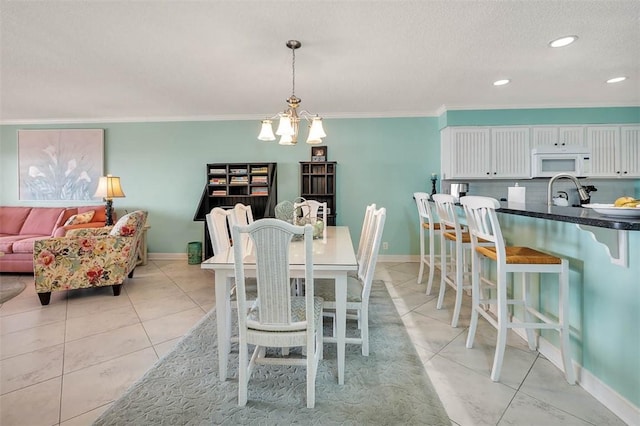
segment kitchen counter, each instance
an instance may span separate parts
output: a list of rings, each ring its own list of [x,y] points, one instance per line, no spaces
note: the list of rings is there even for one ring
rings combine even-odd
[[[543,203],[528,203],[524,204],[516,203],[500,202],[501,207],[497,211],[502,213],[546,219],[604,228],[619,230],[640,231],[640,218],[612,217],[601,215],[589,208],[571,207],[549,206]]]

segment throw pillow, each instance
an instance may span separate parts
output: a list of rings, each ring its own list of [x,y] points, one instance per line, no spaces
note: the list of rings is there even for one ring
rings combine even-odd
[[[121,217],[111,230],[110,235],[117,236],[133,236],[138,228],[139,226],[140,214],[137,212],[133,212]]]
[[[73,225],[89,223],[93,218],[96,212],[92,210],[82,213],[71,216],[65,223],[65,226],[69,225]]]

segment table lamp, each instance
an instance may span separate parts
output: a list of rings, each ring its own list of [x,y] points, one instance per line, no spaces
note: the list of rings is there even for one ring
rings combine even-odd
[[[120,185],[120,177],[116,177],[109,174],[108,175],[100,177],[97,189],[93,197],[102,197],[106,203],[106,226],[113,226],[112,207],[112,199],[115,198],[126,197]]]

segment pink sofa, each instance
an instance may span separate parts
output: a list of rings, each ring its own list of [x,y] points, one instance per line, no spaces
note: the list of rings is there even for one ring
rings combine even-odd
[[[102,204],[93,206],[71,207],[36,207],[0,206],[0,272],[24,272],[33,273],[33,259],[34,241],[47,238],[64,236],[68,230],[78,228],[90,228],[103,227],[106,221],[105,208]],[[64,225],[69,218],[73,215],[86,212],[94,209],[95,213],[91,222],[77,225]]]

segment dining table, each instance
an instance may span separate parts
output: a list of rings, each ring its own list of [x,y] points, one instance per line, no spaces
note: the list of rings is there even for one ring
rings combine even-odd
[[[338,383],[344,385],[346,332],[347,275],[351,271],[357,271],[356,257],[348,226],[327,226],[323,238],[313,239],[313,268],[314,278],[332,279],[334,281],[336,302],[335,318],[337,351]],[[201,269],[214,270],[218,351],[219,377],[221,381],[225,381],[227,377],[227,371],[231,340],[231,291],[235,274],[234,251],[232,246],[230,249],[218,253],[202,262]],[[291,278],[304,278],[304,248],[303,241],[292,241],[290,245],[289,261]],[[245,276],[255,276],[255,257],[250,252],[245,259]],[[241,244],[248,244],[248,240],[243,240]]]

